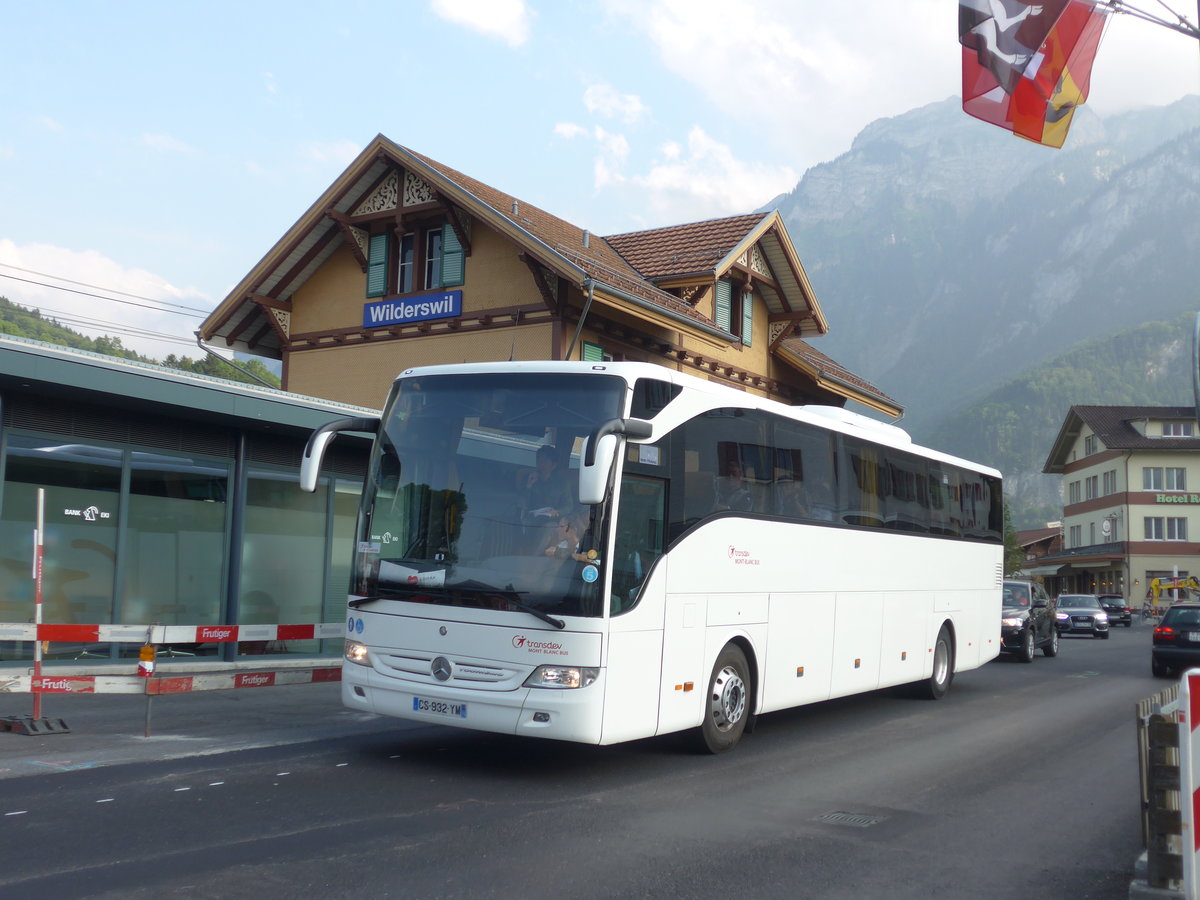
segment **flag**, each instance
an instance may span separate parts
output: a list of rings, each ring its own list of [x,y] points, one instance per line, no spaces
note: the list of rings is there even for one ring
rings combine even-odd
[[[959,7],[959,29],[963,58],[963,110],[970,115],[1006,129],[1023,138],[1051,147],[1062,147],[1075,109],[1087,100],[1091,69],[1108,16],[1093,0],[1042,0],[1036,4],[1019,0],[961,0]]]

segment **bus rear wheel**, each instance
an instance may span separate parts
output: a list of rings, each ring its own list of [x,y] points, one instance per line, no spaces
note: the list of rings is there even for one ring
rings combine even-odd
[[[947,626],[943,625],[940,630],[933,649],[933,669],[929,678],[916,684],[917,695],[925,699],[938,700],[946,695],[954,677],[954,663],[953,643]]]
[[[704,710],[704,719],[699,730],[699,749],[715,754],[728,751],[737,744],[745,730],[750,714],[750,682],[748,666],[744,652],[734,644],[729,644],[722,651],[716,661],[709,681]]]

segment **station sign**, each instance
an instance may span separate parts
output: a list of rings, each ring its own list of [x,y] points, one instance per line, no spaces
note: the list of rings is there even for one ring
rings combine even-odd
[[[424,321],[462,316],[462,290],[455,290],[374,302],[365,304],[363,308],[363,328],[374,328],[401,325]]]

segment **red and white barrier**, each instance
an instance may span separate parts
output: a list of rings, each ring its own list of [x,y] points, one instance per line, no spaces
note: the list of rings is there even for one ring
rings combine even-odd
[[[1197,897],[1200,886],[1200,733],[1200,669],[1189,669],[1182,678],[1176,713],[1179,721],[1181,809],[1183,828],[1183,844],[1181,851],[1183,866],[1183,894],[1191,900]]]
[[[224,643],[244,641],[282,641],[338,638],[345,634],[345,623],[339,622],[299,625],[274,624],[262,625],[160,625],[97,624],[93,625],[64,624],[0,623],[0,640],[17,641],[44,641],[65,643],[148,642],[153,644]]]
[[[134,675],[45,675],[35,676],[28,674],[0,675],[0,693],[109,694],[134,694],[159,695],[206,691],[278,686],[282,685],[333,682],[341,681],[341,665],[324,663],[312,667],[253,671],[231,671],[182,675],[157,675],[149,677]]]
[[[46,675],[38,665],[28,672],[7,674],[0,669],[0,693],[33,693],[36,699],[45,693],[69,693],[76,694],[113,693],[154,695],[320,682],[341,681],[341,663],[323,659],[297,665],[295,660],[260,671],[238,670],[173,676],[160,674]],[[277,624],[229,626],[96,624],[90,625],[44,623],[0,623],[0,640],[41,642],[83,644],[98,643],[133,643],[154,645],[289,641],[339,638],[344,635],[345,624],[339,622],[296,625]]]

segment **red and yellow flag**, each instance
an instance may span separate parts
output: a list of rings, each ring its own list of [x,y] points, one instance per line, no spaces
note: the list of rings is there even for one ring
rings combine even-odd
[[[963,57],[963,110],[970,115],[1006,129],[1019,136],[1046,146],[1062,148],[1075,109],[1087,100],[1091,69],[1108,16],[1093,0],[1043,0],[1035,3],[1022,0],[961,0],[959,8],[959,28]]]

